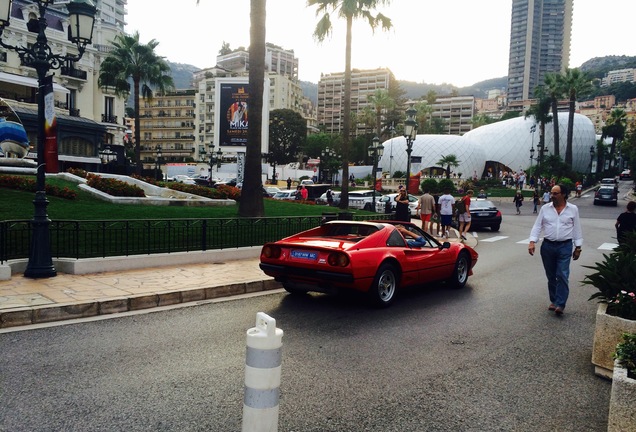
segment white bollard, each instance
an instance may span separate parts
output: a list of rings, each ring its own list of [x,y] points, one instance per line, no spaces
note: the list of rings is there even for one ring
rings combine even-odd
[[[276,432],[278,428],[279,398],[279,389],[281,377],[282,349],[282,342],[283,330],[276,328],[276,320],[261,311],[256,316],[256,327],[247,330],[247,342],[245,382],[242,432]]]

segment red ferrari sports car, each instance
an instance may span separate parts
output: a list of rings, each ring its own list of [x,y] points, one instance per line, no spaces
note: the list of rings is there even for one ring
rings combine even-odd
[[[367,293],[376,305],[384,307],[391,305],[398,288],[436,281],[446,281],[456,288],[464,287],[478,258],[477,251],[461,243],[439,242],[412,223],[389,221],[359,222],[355,221],[330,221],[320,226],[263,246],[260,257],[260,268],[268,275],[275,278],[289,293],[305,293],[311,291],[332,293],[344,290],[352,290]],[[399,224],[420,238],[416,246],[410,246],[405,237],[398,229]]]

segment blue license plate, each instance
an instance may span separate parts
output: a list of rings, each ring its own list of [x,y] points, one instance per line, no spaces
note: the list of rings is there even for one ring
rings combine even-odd
[[[290,255],[294,258],[304,259],[311,260],[316,260],[317,258],[317,254],[316,252],[312,252],[299,250],[292,250]]]

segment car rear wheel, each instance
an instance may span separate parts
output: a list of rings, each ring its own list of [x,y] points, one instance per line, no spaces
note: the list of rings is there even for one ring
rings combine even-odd
[[[458,256],[455,265],[452,276],[448,281],[453,288],[460,288],[464,287],[467,281],[470,267],[469,258],[467,252],[461,252]]]
[[[372,285],[369,291],[370,300],[377,306],[382,307],[388,307],[393,302],[398,285],[398,272],[394,265],[388,264],[382,264],[377,272]]]
[[[492,227],[491,225],[491,230],[494,232],[498,232],[500,229],[500,225],[493,225]]]

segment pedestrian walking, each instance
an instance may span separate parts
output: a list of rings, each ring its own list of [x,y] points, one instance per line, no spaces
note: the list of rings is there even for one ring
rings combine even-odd
[[[538,210],[538,206],[540,205],[540,200],[539,193],[537,189],[535,189],[533,193],[533,214],[536,214]]]
[[[516,214],[520,216],[520,208],[522,205],[524,198],[522,193],[521,190],[517,190],[517,191],[513,199],[513,201],[515,204],[516,210]]]
[[[288,190],[291,189],[292,181],[291,177],[288,177],[287,182],[286,180],[287,184],[287,188]]]
[[[617,219],[615,225],[617,232],[617,239],[620,245],[626,241],[625,236],[626,232],[632,232],[636,231],[636,202],[634,201],[627,202],[626,211],[620,214]]]
[[[475,191],[469,189],[464,197],[461,198],[460,201],[462,205],[459,209],[458,219],[459,223],[459,231],[461,240],[463,241],[467,240],[466,235],[471,225],[471,220],[470,209],[471,199]]]
[[[452,220],[455,200],[450,193],[450,189],[446,188],[443,195],[439,197],[438,202],[440,206],[440,212],[441,224],[442,236],[448,239],[449,237],[449,231],[451,227]]]
[[[430,194],[430,190],[426,188],[423,195],[419,198],[417,207],[416,209],[420,215],[420,217],[422,224],[422,229],[426,232],[430,232],[432,236],[432,231],[430,228],[430,221],[435,210],[435,202],[434,197]]]
[[[542,231],[544,236],[541,246],[540,252],[545,273],[547,278],[550,303],[548,309],[559,315],[563,314],[569,294],[569,287],[568,283],[571,258],[577,261],[580,256],[583,240],[578,208],[574,205],[567,202],[569,192],[566,186],[559,184],[551,188],[552,202],[541,207],[541,208],[530,233],[528,251],[532,257],[535,252],[535,245]]]
[[[542,199],[543,205],[547,204],[550,202],[551,198],[550,191],[546,189],[545,190],[542,197]]]

